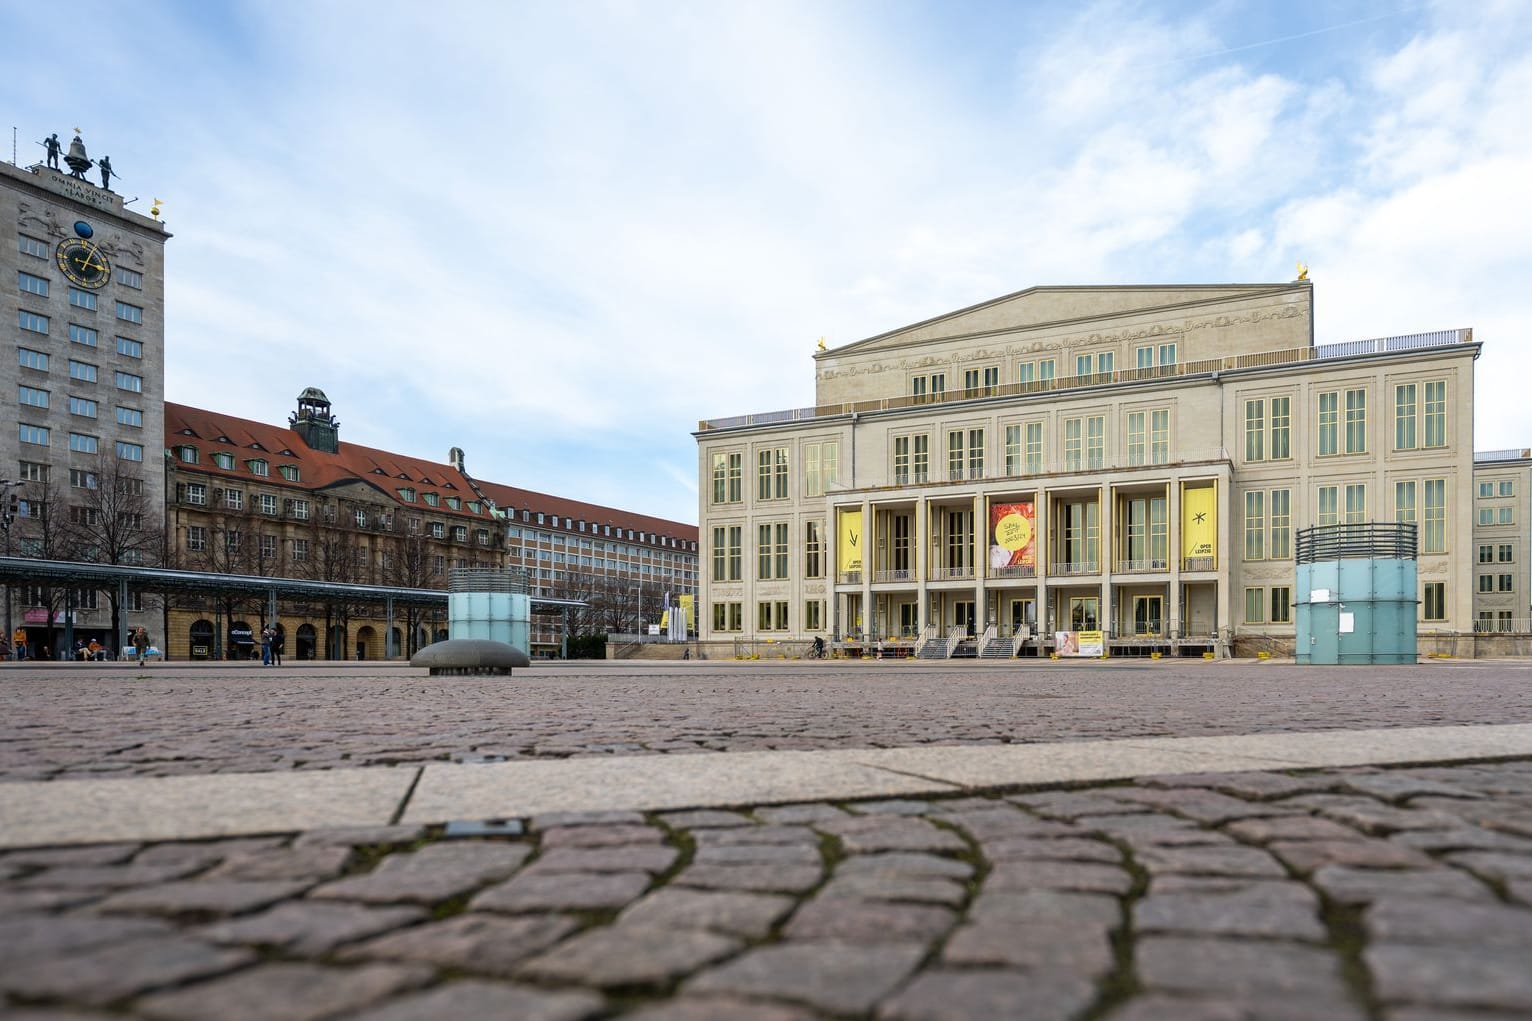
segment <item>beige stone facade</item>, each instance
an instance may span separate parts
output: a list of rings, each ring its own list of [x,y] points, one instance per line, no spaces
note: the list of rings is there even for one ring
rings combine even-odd
[[[850,648],[908,652],[937,643],[993,654],[1050,652],[1057,631],[1101,631],[1117,651],[1289,651],[1293,641],[1293,540],[1299,529],[1319,524],[1407,520],[1419,525],[1422,631],[1472,631],[1476,508],[1472,450],[1474,341],[1468,329],[1318,346],[1312,336],[1312,286],[1305,281],[1265,285],[1035,288],[816,355],[816,407],[703,422],[698,430],[703,638],[758,650],[763,641],[798,650],[816,635]]]

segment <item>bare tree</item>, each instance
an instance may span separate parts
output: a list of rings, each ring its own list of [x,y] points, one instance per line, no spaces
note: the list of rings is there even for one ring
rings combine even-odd
[[[108,473],[96,473],[77,469],[71,479],[71,497],[68,508],[70,539],[78,559],[114,565],[153,566],[162,559],[163,529],[161,509],[148,499],[142,475],[124,468],[124,462],[114,460]],[[111,632],[116,635],[121,619],[120,590],[116,585],[104,588],[111,606]]]

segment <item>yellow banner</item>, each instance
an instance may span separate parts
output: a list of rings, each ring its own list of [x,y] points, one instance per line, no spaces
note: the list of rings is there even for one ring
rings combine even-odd
[[[683,594],[679,597],[680,607],[684,615],[687,629],[689,633],[695,630],[695,597],[690,594]]]
[[[849,511],[841,509],[838,513],[838,543],[837,547],[838,571],[844,574],[863,571],[863,523],[861,510]]]
[[[1212,485],[1198,488],[1184,488],[1182,495],[1183,521],[1182,526],[1182,557],[1187,558],[1216,558],[1217,527],[1216,516],[1216,489]]]

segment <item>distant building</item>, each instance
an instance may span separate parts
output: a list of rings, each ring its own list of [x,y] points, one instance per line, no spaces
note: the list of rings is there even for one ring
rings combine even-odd
[[[7,297],[0,318],[5,393],[15,401],[9,423],[0,432],[0,478],[19,481],[17,513],[6,531],[7,552],[38,558],[124,564],[155,563],[162,547],[164,494],[161,452],[164,361],[164,244],[171,235],[159,221],[125,208],[121,195],[42,164],[24,169],[0,162],[0,219],[15,229],[0,249],[0,275]],[[23,585],[9,592],[10,627],[24,626],[32,655],[62,642],[64,623],[72,616],[75,639],[117,647],[117,623],[112,620],[114,593]],[[125,622],[157,630],[161,618],[157,602],[132,594]]]
[[[703,421],[698,430],[703,638],[750,652],[769,642],[799,648],[818,635],[849,650],[928,655],[1032,655],[1054,651],[1057,632],[1100,632],[1116,652],[1291,651],[1295,635],[1293,542],[1296,530],[1313,525],[1410,520],[1419,528],[1421,636],[1470,633],[1490,613],[1525,617],[1527,583],[1511,571],[1514,596],[1503,608],[1478,604],[1503,580],[1475,581],[1475,561],[1500,555],[1497,527],[1518,544],[1526,526],[1526,464],[1473,464],[1474,363],[1480,348],[1466,329],[1325,345],[1314,344],[1311,284],[1036,287],[817,354],[814,407]],[[1523,542],[1509,554],[1521,566],[1527,559]]]
[[[664,593],[695,593],[696,536],[695,527],[476,480],[467,474],[464,453],[454,447],[445,464],[341,441],[338,420],[323,390],[304,389],[286,426],[266,424],[172,403],[165,404],[168,566],[194,570],[412,588],[444,589],[451,568],[524,569],[531,594],[586,599],[589,609],[571,612],[566,625],[573,634],[637,631],[641,618],[657,622]],[[393,621],[382,620],[377,606],[285,603],[277,610],[288,656],[295,658],[384,658],[390,646],[403,656],[446,635],[442,613],[399,612]],[[250,654],[268,617],[264,600],[174,596],[167,617],[168,652],[174,657]],[[563,613],[534,616],[533,651],[553,653],[567,632]]]

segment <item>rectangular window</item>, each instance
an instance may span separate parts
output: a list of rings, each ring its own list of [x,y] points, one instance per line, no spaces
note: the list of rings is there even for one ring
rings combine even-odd
[[[1494,576],[1490,574],[1480,574],[1477,579],[1479,593],[1491,593],[1494,589]]]
[[[1155,348],[1151,345],[1146,346],[1140,346],[1135,349],[1136,365],[1136,369],[1144,369],[1153,368],[1155,364]]]
[[[1064,421],[1064,452],[1065,470],[1070,471],[1080,471],[1083,461],[1083,418],[1071,418]]]
[[[1318,455],[1323,456],[1338,454],[1339,393],[1335,391],[1319,393],[1318,428]]]
[[[925,376],[916,376],[911,379],[911,395],[915,404],[924,403],[927,392],[927,380]]]
[[[985,431],[981,428],[968,430],[968,478],[972,480],[982,479],[984,475]]]
[[[21,329],[45,335],[49,333],[49,321],[48,317],[36,314],[23,309],[18,312],[18,323]]]
[[[97,331],[79,324],[71,323],[68,326],[68,335],[71,342],[85,346],[96,347],[98,342],[98,336]]]
[[[966,449],[964,441],[964,432],[960,430],[953,430],[948,433],[948,443],[949,481],[961,481],[964,477],[964,470]]]
[[[1265,495],[1263,491],[1255,490],[1245,492],[1244,524],[1245,528],[1245,560],[1259,560],[1265,557],[1264,541],[1265,537]]]
[[[1081,354],[1076,356],[1076,368],[1075,375],[1081,377],[1089,376],[1093,373],[1094,357],[1090,354]]]
[[[1346,443],[1345,450],[1346,454],[1364,453],[1366,449],[1366,391],[1362,389],[1346,390]]]
[[[804,629],[811,632],[824,631],[824,601],[811,599],[804,602]]]
[[[272,560],[276,559],[277,551],[277,537],[274,535],[264,534],[259,537],[259,557],[263,560]]]
[[[1017,382],[1024,387],[1036,381],[1036,364],[1033,362],[1023,362],[1018,364],[1018,369]]]
[[[308,520],[310,508],[308,500],[297,499],[292,500],[292,515],[295,520]]]
[[[142,462],[144,458],[144,450],[143,445],[120,440],[115,443],[118,459],[130,461]]]
[[[1447,552],[1445,521],[1446,502],[1445,479],[1428,479],[1423,482],[1424,498],[1424,517],[1421,538],[1421,552],[1426,553],[1443,553]]]
[[[1043,424],[1039,422],[1026,423],[1025,458],[1025,471],[1029,474],[1039,474],[1042,470],[1043,434]]]
[[[726,502],[727,463],[725,453],[713,453],[712,458],[712,504],[721,504]]]
[[[1395,385],[1395,432],[1394,445],[1396,450],[1412,450],[1416,448],[1417,400],[1417,388],[1414,383]]]
[[[1478,563],[1483,564],[1494,563],[1494,545],[1478,545]]]
[[[1514,591],[1514,575],[1509,573],[1497,574],[1497,583],[1496,590],[1499,592],[1510,592]]]
[[[742,468],[743,454],[739,452],[734,452],[727,455],[728,459],[728,482],[727,503],[738,503],[742,501]],[[541,515],[539,515],[539,523],[541,523]]]
[[[19,442],[45,446],[50,444],[50,433],[49,428],[21,423],[19,427]]]
[[[1005,425],[1004,430],[1004,449],[1003,454],[1005,476],[1016,476],[1021,473],[1022,459],[1021,425]]]
[[[206,505],[206,488],[205,484],[195,483],[187,483],[184,492],[184,502],[191,505]]]
[[[1086,419],[1086,453],[1087,467],[1092,470],[1098,470],[1104,467],[1105,461],[1105,416],[1092,416]]]
[[[733,581],[742,580],[742,526],[731,526],[728,530],[728,580]]]
[[[1515,494],[1515,485],[1513,480],[1501,480],[1498,484],[1498,496],[1504,498],[1513,497]]]
[[[204,552],[207,547],[207,529],[202,526],[188,526],[186,534],[186,546],[189,552]]]
[[[119,336],[116,339],[116,349],[118,354],[134,358],[142,358],[142,342]]]
[[[762,580],[769,580],[773,578],[773,549],[772,536],[773,526],[769,524],[760,524],[758,528],[758,578]]]
[[[1401,481],[1395,483],[1395,521],[1401,523],[1413,523],[1417,521],[1417,487],[1415,481]]]
[[[28,293],[43,297],[47,297],[49,293],[49,280],[23,271],[18,271],[18,278],[19,290],[23,293]]]
[[[116,301],[116,315],[118,319],[139,324],[143,323],[143,311],[140,307],[120,301]]]
[[[243,491],[238,489],[229,488],[224,490],[225,505],[228,509],[239,510],[243,509]]]
[[[1427,448],[1437,448],[1446,446],[1445,428],[1446,424],[1446,381],[1428,381],[1424,385],[1423,430],[1423,446]]]
[[[965,398],[970,398],[978,396],[980,391],[980,371],[976,369],[965,370],[964,377],[964,394]]]
[[[1367,519],[1366,496],[1366,484],[1347,484],[1346,493],[1345,524],[1365,523]]]
[[[1264,444],[1265,432],[1265,400],[1255,399],[1245,401],[1245,445],[1244,460],[1255,462],[1265,460]]]
[[[1478,485],[1478,498],[1483,499],[1494,497],[1494,482],[1481,481]]]
[[[80,469],[70,469],[70,484],[72,488],[95,490],[98,484],[98,479],[96,473]]]
[[[19,356],[19,365],[24,368],[29,368],[47,372],[49,368],[49,357],[46,353],[24,348],[18,348]]]
[[[119,406],[116,409],[116,417],[118,424],[129,427],[141,428],[143,424],[142,410]]]
[[[93,292],[70,286],[68,298],[71,306],[93,311],[97,309],[97,295]]]
[[[991,396],[995,394],[998,388],[999,382],[999,366],[988,367],[983,370],[984,388],[984,392],[986,396]]]
[[[1490,526],[1494,524],[1494,512],[1493,508],[1486,508],[1482,507],[1478,509],[1477,522],[1479,526]]]
[[[1429,582],[1424,585],[1422,602],[1424,619],[1428,621],[1442,621],[1446,619],[1445,596],[1445,582]]]
[[[49,480],[49,466],[41,463],[25,461],[20,461],[18,479],[26,481],[45,483]]]
[[[1337,486],[1321,486],[1318,491],[1318,505],[1317,524],[1321,526],[1339,524],[1338,491]]]
[[[117,283],[133,289],[142,289],[142,275],[119,266],[114,268],[114,277]]]
[[[929,435],[918,435],[913,437],[914,444],[913,463],[913,481],[917,484],[922,484],[929,481]]]
[[[1271,589],[1270,610],[1270,623],[1291,623],[1291,588],[1287,586],[1275,586]]]
[[[1509,563],[1514,562],[1514,544],[1499,544],[1497,548],[1498,552],[1498,562],[1503,563]]]
[[[18,250],[20,254],[46,259],[48,255],[49,247],[44,241],[22,234],[18,234]]]
[[[899,485],[908,485],[910,480],[910,437],[906,436],[894,437],[893,468],[894,484]],[[817,462],[812,468],[817,474]]]
[[[1263,588],[1254,587],[1245,589],[1245,622],[1250,623],[1265,623],[1265,610],[1266,594]]]
[[[71,396],[69,402],[69,409],[71,414],[81,417],[94,418],[98,417],[98,406],[96,401],[80,397]]]
[[[1509,506],[1498,507],[1496,523],[1500,525],[1509,525],[1514,524],[1514,508]]]
[[[21,405],[45,409],[49,407],[49,391],[21,385],[18,388],[18,400]]]
[[[70,433],[69,440],[69,449],[76,452],[93,454],[98,452],[99,446],[99,438],[93,435],[74,433]]]
[[[1268,557],[1274,560],[1291,558],[1291,520],[1290,489],[1272,489],[1269,495],[1269,510]]]
[[[1291,397],[1272,397],[1270,401],[1269,459],[1274,460],[1282,460],[1290,458]]]
[[[143,388],[143,381],[141,376],[117,370],[115,374],[115,382],[118,389],[130,392],[141,393]]]
[[[1169,412],[1167,408],[1151,411],[1150,424],[1150,464],[1165,464],[1169,462]]]
[[[1055,379],[1056,373],[1056,365],[1055,360],[1050,358],[1037,361],[1038,369],[1037,375],[1039,380],[1046,381]]]
[[[815,579],[824,577],[823,544],[823,524],[815,519],[805,523],[805,551],[804,574],[806,578]]]
[[[1129,465],[1138,466],[1146,463],[1147,449],[1147,441],[1146,426],[1147,417],[1145,412],[1132,412],[1127,415],[1127,452]]]
[[[93,364],[70,360],[69,365],[69,375],[71,379],[84,382],[97,382],[97,366]]]

